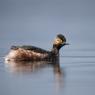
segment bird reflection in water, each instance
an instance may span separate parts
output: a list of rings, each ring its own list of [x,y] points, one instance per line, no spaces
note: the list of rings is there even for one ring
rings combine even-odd
[[[38,71],[43,68],[48,67],[49,67],[49,66],[53,68],[54,74],[59,75],[57,76],[61,76],[61,72],[62,74],[60,67],[59,61],[57,60],[52,62],[50,61],[5,61],[5,64],[6,66],[9,70],[10,71],[14,73],[19,73],[23,72],[21,73],[28,72],[26,73]]]
[[[60,67],[59,60],[58,59],[52,62],[48,61],[32,61],[34,62],[28,61],[9,61],[5,62],[6,67],[7,65],[8,70],[12,72],[14,74],[22,74],[23,72],[24,75],[29,74],[36,72],[36,73],[40,71],[42,69],[49,67],[53,69],[54,77],[54,83],[55,95],[57,95],[57,93],[60,93],[60,88],[63,88],[64,82],[63,78],[64,80],[64,73],[62,69]]]

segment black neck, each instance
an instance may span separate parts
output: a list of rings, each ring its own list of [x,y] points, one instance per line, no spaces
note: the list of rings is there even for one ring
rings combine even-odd
[[[59,51],[62,46],[61,44],[59,45],[53,45],[54,50],[55,48]]]
[[[52,53],[57,55],[58,53],[59,55],[59,48],[55,45],[53,45],[52,52]]]
[[[53,47],[51,51],[52,57],[54,62],[55,61],[59,61],[59,50],[54,44]]]

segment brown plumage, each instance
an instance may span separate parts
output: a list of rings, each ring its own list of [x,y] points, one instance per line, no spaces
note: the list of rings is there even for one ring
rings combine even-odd
[[[58,34],[60,35],[57,35],[56,39],[54,40],[53,47],[51,51],[47,51],[43,49],[35,47],[36,46],[12,46],[10,52],[9,53],[5,58],[5,60],[9,61],[16,60],[21,60],[19,61],[24,60],[30,61],[29,60],[34,61],[38,61],[42,60],[40,61],[44,60],[42,61],[46,60],[50,60],[50,61],[54,59],[54,58],[59,56],[59,51],[62,46],[67,45],[66,40],[66,39],[62,34]]]

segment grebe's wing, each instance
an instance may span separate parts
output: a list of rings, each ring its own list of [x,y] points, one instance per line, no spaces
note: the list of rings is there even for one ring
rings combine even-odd
[[[33,46],[28,45],[24,45],[22,46],[12,46],[11,48],[12,50],[16,50],[20,48],[26,50],[30,50],[36,52],[45,53],[50,52],[43,49]]]
[[[20,48],[20,46],[11,46],[11,48],[12,50],[16,50]]]

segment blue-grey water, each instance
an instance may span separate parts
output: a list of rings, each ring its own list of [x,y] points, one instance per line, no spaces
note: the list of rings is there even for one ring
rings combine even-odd
[[[42,0],[0,0],[0,95],[95,95],[95,1],[93,0],[46,0],[48,1]],[[58,33],[60,33],[66,36],[67,40],[67,42],[71,44],[70,45],[63,47],[60,51],[60,61],[58,65],[57,66],[48,64],[45,62],[35,62],[33,66],[33,62],[11,63],[9,64],[4,62],[4,56],[9,52],[11,45],[32,45],[40,47],[44,49],[49,50],[52,48],[53,39],[55,38]]]

